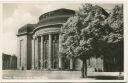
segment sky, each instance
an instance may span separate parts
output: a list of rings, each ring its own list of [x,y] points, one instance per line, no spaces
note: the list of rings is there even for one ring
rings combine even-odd
[[[65,8],[69,9],[78,10],[82,3],[68,2],[70,3],[66,2],[65,3],[63,2],[45,2],[41,3],[4,3],[3,6],[3,22],[2,35],[3,41],[2,45],[4,45],[3,48],[3,53],[10,54],[12,55],[13,54],[17,55],[17,36],[16,36],[18,29],[26,24],[31,23],[29,24],[37,23],[38,21],[39,16],[43,14],[44,13],[54,10],[61,8]],[[100,6],[107,10],[107,11],[112,9],[115,5],[116,4],[99,4],[99,6]]]

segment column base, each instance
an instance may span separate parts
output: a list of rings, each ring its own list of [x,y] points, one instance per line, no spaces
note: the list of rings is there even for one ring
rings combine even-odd
[[[58,68],[59,70],[63,70],[63,68]]]

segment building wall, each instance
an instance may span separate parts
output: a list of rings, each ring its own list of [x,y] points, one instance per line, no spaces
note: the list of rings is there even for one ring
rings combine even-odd
[[[11,55],[9,55],[3,54],[2,57],[3,65],[2,63],[2,68],[3,70],[8,69],[10,69],[10,61]]]
[[[114,56],[109,56],[95,57],[91,57],[91,58],[87,60],[87,66],[88,72],[116,72],[123,71],[122,67],[123,68],[121,65],[123,65],[119,63],[122,63],[122,59],[119,59],[122,57],[119,55],[120,56],[116,55],[112,55]]]
[[[88,70],[87,68],[88,72],[103,72],[104,71],[103,68],[103,59],[100,57],[96,58],[98,57],[91,57],[91,58],[87,60],[87,64]]]
[[[17,57],[15,56],[11,56],[11,69],[17,69]]]
[[[10,69],[17,69],[17,58],[18,57],[5,54],[2,54],[2,68],[3,70]]]
[[[119,71],[123,72],[123,66],[122,62],[123,62],[122,56],[118,55],[114,55],[116,56],[105,56],[104,59],[104,64],[103,62],[104,66],[104,71],[107,72],[119,72]]]
[[[18,64],[17,62],[17,68],[20,69],[27,69],[27,35],[22,35],[24,36],[19,36],[18,39],[18,62],[17,60]]]
[[[32,36],[27,36],[27,69],[31,69],[32,61]]]
[[[78,58],[76,60],[75,58],[74,65],[74,70],[81,70],[83,62]]]
[[[33,40],[31,36],[23,35],[25,36],[22,36],[18,37],[18,40],[19,52],[17,64],[18,64],[17,68],[19,69],[41,69],[41,66],[40,66],[39,65],[40,60],[41,56],[41,48],[42,47],[38,48],[41,44],[40,42],[40,45],[37,38],[34,40],[36,40],[35,42],[35,46],[32,47],[32,40]],[[120,67],[118,65],[120,61],[120,56],[112,57],[113,56],[109,57],[92,57],[89,59],[87,61],[88,72],[112,72],[119,71]],[[60,67],[64,70],[71,70],[69,69],[76,70],[81,70],[82,65],[82,61],[78,59],[74,60],[73,59],[71,64],[71,61],[67,59],[63,59],[61,65],[62,63],[62,67]],[[54,27],[54,29],[49,29],[51,28],[45,29],[41,29],[36,32],[33,36],[33,37],[37,36],[37,37],[43,34],[45,35],[49,35],[47,34],[51,33],[53,34],[59,32],[59,28],[55,27],[57,28]],[[47,47],[43,47],[45,50],[47,54],[47,57],[49,58],[49,47],[47,44]],[[58,53],[60,52],[56,52],[60,50],[59,45],[55,45],[59,47],[55,47],[53,50],[57,53]],[[51,59],[51,65],[53,65],[54,58],[52,59]],[[49,30],[49,32],[45,33],[47,32],[44,30]],[[35,61],[35,67],[33,67],[34,63]],[[56,48],[59,50],[55,50],[55,48]],[[58,65],[56,66],[59,66],[59,62]],[[51,68],[54,69],[54,67]],[[48,44],[49,40],[47,43]],[[53,51],[52,54],[53,56]],[[35,55],[32,54],[34,53]],[[46,63],[49,64],[50,64],[50,63]],[[59,56],[58,54],[57,56]],[[47,59],[49,60],[50,60],[50,59]],[[37,67],[39,66],[39,68]],[[113,67],[114,65],[114,69]],[[36,52],[33,52],[34,51]],[[41,65],[41,62],[40,64]],[[59,67],[58,68],[59,70]]]

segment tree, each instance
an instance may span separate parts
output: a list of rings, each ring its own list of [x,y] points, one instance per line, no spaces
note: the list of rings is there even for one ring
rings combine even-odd
[[[105,52],[105,51],[104,49],[104,53],[108,54],[108,52],[111,56],[116,55],[114,56],[118,57],[118,65],[119,65],[118,69],[119,71],[123,71],[123,49],[124,47],[123,42],[124,42],[123,38],[124,40],[123,35],[123,27],[124,29],[123,22],[123,5],[116,5],[111,11],[109,17],[105,20],[104,25],[106,28],[110,28],[110,29],[109,33],[103,36],[103,40],[105,41],[107,45],[106,45],[109,50]]]
[[[87,67],[86,60],[91,57],[95,55],[101,55],[100,52],[101,52],[101,48],[98,48],[97,45],[101,42],[103,34],[104,36],[106,32],[108,31],[104,30],[104,20],[107,18],[108,14],[104,9],[96,5],[86,4],[77,12],[76,13],[76,14],[70,18],[69,18],[67,22],[62,26],[61,31],[62,46],[61,53],[65,53],[67,57],[75,57],[80,58],[83,62],[82,72],[82,76],[85,77],[87,76]]]
[[[93,56],[97,56],[97,57],[102,55],[104,56],[108,56],[119,55],[123,56],[123,6],[115,6],[115,8],[111,10],[110,14],[108,17],[108,13],[102,8],[96,5],[86,4],[82,6],[82,7],[75,15],[68,19],[68,21],[62,26],[61,30],[62,46],[61,53],[63,53],[68,57],[75,57],[80,58],[83,62],[82,72],[82,76],[85,77],[87,76],[87,67],[86,60],[91,57]],[[121,70],[122,67],[121,66],[119,70]],[[121,61],[123,58],[122,56]]]

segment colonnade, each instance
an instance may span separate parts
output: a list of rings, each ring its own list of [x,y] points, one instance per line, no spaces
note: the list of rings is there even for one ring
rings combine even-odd
[[[45,69],[43,70],[47,69],[45,70],[52,69],[62,69],[62,62],[63,64],[61,56],[59,56],[59,52],[61,47],[61,43],[60,40],[61,42],[60,38],[61,39],[59,34],[48,34],[46,35],[41,35],[34,37],[33,36],[32,45],[32,69]],[[69,65],[70,69],[74,68],[73,67],[73,62],[71,62],[73,60],[71,60]],[[54,44],[55,40],[56,42],[55,45],[54,45]],[[57,45],[56,47],[54,46],[56,45]],[[56,59],[56,63],[55,61]]]

